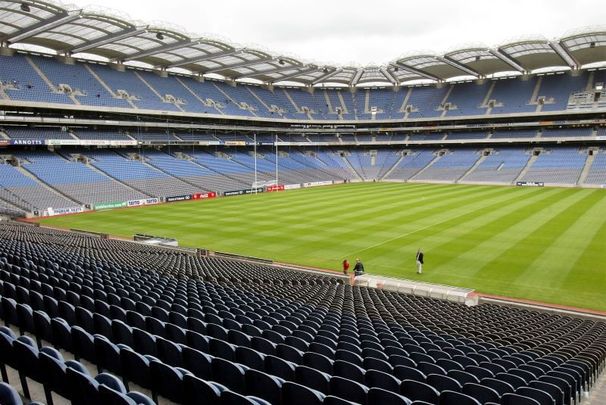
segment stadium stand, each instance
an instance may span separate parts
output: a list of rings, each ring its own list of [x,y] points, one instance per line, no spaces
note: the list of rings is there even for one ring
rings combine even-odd
[[[459,149],[455,154],[448,151],[443,151],[444,154],[438,157],[436,161],[430,166],[413,178],[416,180],[425,180],[430,179],[436,181],[447,181],[454,182],[464,175],[480,157],[477,150]]]
[[[94,204],[111,201],[127,201],[146,197],[146,196],[115,181],[99,172],[92,169],[89,165],[73,160],[73,156],[65,156],[55,153],[37,151],[35,152],[20,153],[16,155],[23,162],[23,167],[42,181],[80,204]]]
[[[521,180],[526,181],[539,181],[554,184],[576,184],[587,159],[587,155],[586,151],[565,147],[541,152],[537,159]]]
[[[602,85],[606,70],[586,66],[604,61],[602,48],[591,32],[547,43],[508,43],[481,56],[468,49],[469,63],[453,55],[410,57],[372,68],[316,66],[204,38],[194,38],[150,25],[143,29],[121,17],[107,18],[48,2],[13,2],[2,11],[15,25],[0,26],[0,119],[0,215],[5,216],[42,216],[114,206],[185,199],[204,192],[251,192],[260,182],[292,187],[354,181],[405,181],[606,187]],[[603,375],[606,357],[606,323],[583,317],[484,303],[476,306],[352,285],[332,273],[295,270],[263,261],[183,249],[158,247],[0,220],[0,404],[168,404],[319,405],[354,404],[435,405],[478,404],[580,405]],[[549,69],[560,53],[571,57],[570,67],[540,74],[535,69]],[[57,53],[54,57],[14,48],[26,44],[42,44]],[[89,52],[105,62],[78,59]],[[102,37],[78,37],[81,30]],[[13,42],[15,31],[28,40]],[[461,71],[474,78],[461,81]]]
[[[5,130],[10,139],[76,139],[67,131],[63,131],[59,128],[37,127],[11,127],[10,130]]]
[[[577,75],[572,75],[564,74],[565,78],[564,80],[556,75],[548,75],[540,77],[539,80],[542,79],[540,86],[540,90],[538,94],[538,99],[543,98],[545,102],[543,106],[543,111],[553,111],[564,110],[567,108],[569,96],[574,93],[584,90],[587,86],[587,77],[586,73],[581,73]]]
[[[143,109],[179,111],[176,106],[168,102],[163,101],[158,91],[149,86],[142,80],[140,75],[137,71],[128,69],[123,72],[116,71],[107,66],[99,65],[91,65],[90,68],[96,77],[101,81],[111,90],[113,94],[126,100],[130,106],[134,108]]]
[[[273,404],[305,399],[305,403],[320,404],[334,403],[330,396],[363,404],[390,397],[390,403],[409,404],[414,401],[433,403],[484,403],[488,397],[504,402],[513,394],[519,399],[543,397],[552,403],[575,404],[592,386],[606,356],[606,327],[605,323],[489,304],[470,307],[445,301],[341,284],[331,277],[212,257],[201,258],[182,252],[11,223],[0,223],[0,314],[6,326],[0,328],[2,371],[9,383],[20,383],[25,397],[31,396],[33,384],[42,384],[44,391],[75,401],[90,401],[146,395],[183,404],[206,397],[210,403],[244,397]],[[15,370],[23,379],[14,382],[7,370]],[[74,355],[79,361],[65,360],[60,351]],[[87,371],[96,367],[97,376]]]
[[[40,182],[31,174],[22,167],[18,167],[5,163],[0,165],[0,184],[5,192],[3,196],[9,202],[20,207],[29,210],[37,210],[49,207],[71,207],[79,204],[78,203],[65,197],[54,191]],[[21,202],[25,202],[24,206]]]
[[[144,196],[167,196],[189,194],[198,192],[197,188],[158,169],[147,163],[147,159],[144,153],[138,153],[138,151],[133,150],[125,153],[120,153],[113,151],[104,151],[86,152],[86,157],[91,159],[90,163],[109,177]],[[114,201],[110,199],[105,201]]]
[[[497,130],[492,134],[491,139],[507,138],[534,138],[538,136],[537,131],[535,130],[514,130],[510,131],[502,130]]]
[[[72,64],[62,63],[54,58],[44,57],[30,57],[32,63],[36,65],[39,69],[53,85],[55,89],[61,90],[77,104],[81,104],[108,107],[118,107],[127,108],[128,104],[125,100],[113,97],[108,91],[90,72],[85,64],[79,63]]]
[[[602,152],[596,155],[587,177],[585,181],[586,184],[606,185],[606,154]]]
[[[486,83],[480,84],[473,82],[453,85],[453,89],[449,94],[446,102],[451,104],[446,115],[451,116],[464,116],[481,115],[486,113],[486,108],[482,106],[485,97],[487,92],[488,84]]]
[[[234,87],[218,81],[197,81],[185,76],[162,77],[149,71],[127,68],[122,72],[103,65],[84,62],[64,63],[52,58],[19,54],[11,57],[1,56],[3,68],[0,72],[0,80],[5,84],[7,97],[16,100],[122,108],[223,115],[308,120],[346,119],[355,120],[384,119],[423,118],[446,116],[474,116],[490,114],[505,114],[540,111],[561,111],[567,109],[569,97],[585,89],[588,82],[588,75],[583,73],[576,76],[567,74],[537,76],[526,80],[515,78],[497,80],[493,82],[462,82],[440,87],[427,86],[406,88],[395,91],[389,88],[362,89],[354,93],[333,89],[326,89],[312,93],[296,88],[276,88],[269,90],[256,86],[241,84]],[[336,116],[336,107],[342,111],[341,117]],[[530,99],[536,91],[536,100]]]
[[[67,104],[72,102],[65,94],[50,88],[53,83],[46,83],[37,73],[30,57],[24,55],[4,56],[0,55],[0,80],[5,88],[9,97],[14,100],[38,102],[43,102]]]
[[[490,112],[497,114],[533,112],[535,112],[537,106],[529,104],[534,90],[536,86],[536,77],[523,79],[505,79],[493,81],[494,85],[490,98],[494,102],[494,106]]]
[[[414,87],[408,99],[407,108],[409,105],[411,110],[408,117],[413,118],[420,118],[437,117],[441,115],[441,113],[438,109],[447,93],[447,88],[445,87],[440,88],[424,87]]]
[[[458,133],[449,133],[445,139],[448,140],[468,140],[481,139],[485,139],[487,138],[487,134],[483,132],[460,132],[462,133],[456,132]]]
[[[468,175],[464,179],[465,182],[492,183],[512,183],[519,175],[522,170],[526,165],[529,159],[529,155],[525,153],[525,149],[513,148],[500,148],[491,151],[489,155]]]
[[[85,140],[124,140],[126,141],[135,139],[131,137],[125,132],[113,131],[103,131],[83,129],[72,130],[72,132],[78,139]]]
[[[385,179],[398,180],[408,180],[434,160],[435,157],[432,150],[419,150],[417,151],[408,151],[408,152],[385,177]]]
[[[215,153],[203,146],[164,148],[85,149],[78,147],[63,148],[59,151],[6,149],[0,180],[0,202],[14,213],[40,211],[51,207],[55,209],[153,197],[159,198],[213,191],[220,195],[226,191],[250,188],[255,180],[255,154],[246,147],[215,147]],[[276,157],[275,148],[258,147],[256,163],[258,182],[285,184],[297,184],[321,181],[372,181],[383,180],[512,184],[517,180],[547,183],[551,185],[601,185],[606,170],[602,165],[603,149],[595,147],[595,158],[588,159],[588,148],[553,146],[537,148],[543,152],[530,159],[535,148],[492,145],[481,147],[418,148],[354,146],[335,148],[333,141],[321,147],[282,147]],[[476,133],[414,134],[409,139],[424,141],[451,139],[471,142],[487,137],[485,132]],[[543,131],[549,139],[562,135],[586,136],[590,129]],[[491,137],[514,138],[526,135],[534,135],[534,131],[494,132]],[[79,130],[85,139],[98,139],[106,134]],[[148,139],[162,139],[167,133],[147,132]],[[194,138],[219,139],[223,142],[225,138],[204,134],[198,135],[190,134]],[[179,136],[168,134],[175,139],[187,138],[181,132]],[[363,141],[372,144],[370,136]],[[354,143],[354,136],[345,141]]]
[[[563,137],[567,136],[572,137],[579,137],[590,136],[593,134],[593,130],[589,128],[570,128],[566,129],[546,129],[541,132],[541,137]]]

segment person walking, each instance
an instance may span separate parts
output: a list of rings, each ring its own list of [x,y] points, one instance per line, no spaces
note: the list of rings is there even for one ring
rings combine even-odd
[[[348,271],[350,267],[350,264],[348,260],[346,259],[344,259],[342,263],[343,273],[344,275],[348,275]]]
[[[360,259],[358,258],[356,258],[356,263],[354,267],[354,272],[355,276],[359,276],[364,274],[365,270],[364,271],[364,266]]]
[[[423,267],[424,261],[424,255],[423,251],[419,248],[416,254],[416,260],[417,270],[417,274],[422,274]]]

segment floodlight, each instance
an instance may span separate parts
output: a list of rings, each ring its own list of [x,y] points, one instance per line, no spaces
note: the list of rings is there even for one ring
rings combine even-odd
[[[21,3],[20,7],[21,11],[29,13],[31,10],[30,6],[27,3],[23,2],[25,3]]]
[[[164,40],[164,36],[161,32],[157,32],[156,34],[156,38],[159,40]]]

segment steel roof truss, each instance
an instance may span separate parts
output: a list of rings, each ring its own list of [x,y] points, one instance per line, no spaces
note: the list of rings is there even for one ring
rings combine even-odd
[[[59,26],[70,22],[80,17],[80,11],[78,11],[73,14],[66,14],[60,15],[60,17],[56,19],[44,20],[39,22],[34,25],[20,30],[10,35],[6,39],[13,43],[16,43],[39,34],[43,32],[48,31]]]
[[[186,59],[182,61],[168,65],[166,67],[179,67],[191,64],[194,64],[222,57],[230,56],[241,52],[246,49],[234,49],[227,51],[217,53],[209,54],[197,57]]]
[[[364,73],[365,70],[362,68],[357,68],[354,75],[353,76],[349,83],[349,86],[352,87],[356,86]]]
[[[477,77],[481,76],[479,73],[463,64],[458,62],[451,58],[446,56],[442,57],[437,55],[436,59],[450,66],[460,70],[470,75]]]
[[[564,60],[571,69],[577,69],[581,66],[576,59],[558,42],[549,42],[550,47]]]
[[[521,73],[525,73],[527,71],[513,59],[507,55],[503,53],[498,50],[494,50],[490,49],[489,52],[497,58],[509,65],[517,71]]]
[[[196,43],[189,40],[183,41],[178,41],[172,44],[167,44],[147,50],[139,52],[129,55],[124,59],[131,60],[140,59],[160,53],[173,51],[185,47],[190,46]]]
[[[395,64],[396,65],[418,75],[431,80],[439,81],[443,81],[443,79],[425,72],[424,71],[398,61],[396,61]]]
[[[272,69],[255,72],[251,77],[254,76],[258,76],[271,74],[286,70],[299,69],[300,69],[306,66],[304,66],[291,64],[284,64],[286,65],[281,65]],[[240,78],[245,76],[240,76],[242,77],[236,77],[236,79]]]
[[[273,81],[273,83],[289,80],[318,70],[319,68],[315,66],[312,66],[307,69],[303,69],[297,72],[291,74],[285,75]],[[315,82],[310,83],[313,85],[314,83]]]
[[[311,84],[314,85],[323,82],[325,82],[329,79],[338,74],[342,72],[344,70],[341,68],[337,68],[325,74],[314,80]]]
[[[80,53],[103,46],[109,44],[120,41],[127,38],[136,36],[143,33],[147,31],[147,27],[144,27],[136,29],[129,29],[125,31],[120,31],[111,34],[83,44],[77,47],[70,50],[71,54]]]
[[[385,68],[383,67],[382,66],[379,70],[387,80],[388,81],[392,83],[393,85],[397,85],[399,84],[399,80],[390,72]]]
[[[249,67],[252,66],[273,60],[270,56],[265,58],[262,58],[254,60],[248,61],[246,60],[240,63],[229,65],[225,65],[207,70],[203,73],[215,73],[220,72],[225,70],[229,70],[239,68]]]

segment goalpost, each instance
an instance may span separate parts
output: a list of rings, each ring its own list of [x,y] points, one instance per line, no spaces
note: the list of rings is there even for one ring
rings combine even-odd
[[[253,153],[254,157],[254,180],[251,187],[254,190],[254,194],[257,194],[257,189],[262,187],[278,185],[279,183],[279,164],[278,137],[276,133],[275,138],[274,144],[275,146],[275,178],[271,180],[258,180],[257,155],[257,137],[255,132],[254,134],[254,149]]]

